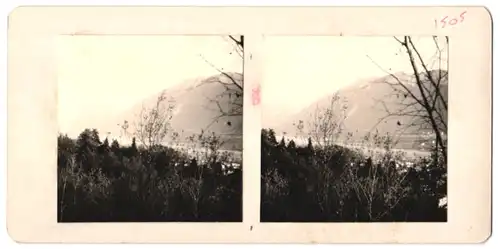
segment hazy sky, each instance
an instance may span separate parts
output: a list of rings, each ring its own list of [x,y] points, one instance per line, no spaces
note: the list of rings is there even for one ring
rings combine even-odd
[[[283,115],[299,110],[314,102],[319,98],[333,93],[338,89],[346,86],[361,78],[366,78],[387,75],[366,56],[368,55],[381,66],[394,72],[402,71],[412,72],[410,64],[406,54],[400,52],[402,47],[391,37],[376,37],[364,36],[351,37],[329,36],[266,36],[264,42],[264,63],[263,67],[264,73],[262,85],[262,98],[263,118],[264,126],[268,122],[273,123]],[[437,50],[432,37],[415,37],[414,43],[426,61],[430,62]],[[439,64],[435,63],[435,69]],[[442,63],[442,67],[447,68]],[[440,39],[444,42],[444,38]]]
[[[91,127],[101,120],[126,110],[135,104],[148,97],[187,79],[202,76],[211,76],[219,72],[201,58],[200,54],[213,64],[228,71],[242,72],[242,59],[235,54],[229,54],[232,50],[232,44],[225,37],[215,36],[150,36],[61,36],[58,40],[58,114],[60,131],[72,134],[79,133],[82,129]]]
[[[142,100],[189,78],[213,75],[219,73],[201,58],[200,53],[213,64],[227,71],[241,72],[243,64],[240,57],[235,54],[230,55],[233,44],[220,36],[154,36],[60,36],[58,40],[58,107],[60,131],[77,135],[82,129],[91,127],[105,119],[123,112]],[[264,123],[303,108],[314,101],[362,78],[386,75],[367,58],[367,54],[383,67],[395,72],[400,71],[411,71],[410,64],[395,40],[391,37],[286,36],[267,36],[262,47],[264,55],[263,65],[262,102]],[[426,61],[436,52],[434,43],[431,37],[415,38],[416,44]]]

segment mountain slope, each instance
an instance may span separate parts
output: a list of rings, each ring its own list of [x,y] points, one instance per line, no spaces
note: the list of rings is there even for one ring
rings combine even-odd
[[[108,122],[107,130],[114,134],[120,134],[120,126],[126,119],[130,125],[127,131],[131,133],[135,131],[135,124],[138,122],[141,109],[154,107],[159,96],[164,92],[166,98],[173,101],[175,106],[171,123],[172,129],[180,134],[182,143],[189,136],[200,133],[202,130],[222,136],[228,141],[225,147],[227,149],[241,149],[242,145],[242,115],[223,115],[223,112],[228,112],[241,106],[243,102],[243,98],[242,93],[235,84],[232,83],[231,79],[222,74],[218,74],[207,78],[196,78],[185,81],[171,88],[166,89],[145,99],[135,105],[130,109],[114,118],[112,122]],[[238,85],[243,86],[243,75],[238,73],[228,73],[231,77]],[[169,103],[165,101],[162,107],[166,107]],[[242,112],[242,110],[237,109],[236,112]]]
[[[332,97],[336,94],[347,103],[347,118],[345,121],[345,134],[352,131],[355,139],[359,139],[368,132],[377,130],[381,133],[386,133],[393,134],[412,122],[412,118],[405,116],[397,116],[387,117],[389,112],[395,112],[403,108],[402,103],[410,103],[411,98],[400,93],[392,88],[390,84],[395,83],[394,79],[389,75],[381,78],[366,79],[358,81],[349,86],[327,96],[319,100],[285,119],[278,125],[274,127],[278,133],[285,132],[290,135],[294,136],[299,135],[294,125],[300,120],[304,120],[304,130],[308,129],[311,122],[314,122],[314,115],[317,109],[323,109],[329,106]],[[398,72],[397,76],[415,96],[420,96],[418,87],[414,82],[416,77]],[[441,91],[446,102],[447,102],[448,84],[448,78],[444,77],[440,86]],[[405,130],[405,134],[416,134],[424,130],[413,127]],[[432,72],[436,79],[439,73],[437,70]],[[407,107],[406,112],[411,111],[413,107]],[[447,75],[447,72],[441,71],[442,75]],[[339,107],[334,109],[338,111]],[[431,84],[427,82],[424,84]]]

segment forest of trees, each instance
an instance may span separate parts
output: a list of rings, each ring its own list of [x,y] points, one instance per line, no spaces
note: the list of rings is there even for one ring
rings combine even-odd
[[[124,145],[115,140],[111,141],[107,138],[101,141],[97,129],[85,129],[76,140],[60,133],[58,138],[58,222],[121,222],[200,221],[242,222],[242,162],[231,152],[221,150],[223,145],[236,139],[201,130],[199,134],[181,138],[179,133],[173,129],[171,122],[177,102],[163,91],[152,106],[143,106],[135,120],[125,121],[121,127],[123,134],[132,139],[131,145]],[[234,78],[202,57],[209,65],[229,79],[229,84],[218,79],[213,82],[223,89],[222,93],[209,98],[209,102],[214,102],[219,109],[220,114],[213,118],[213,122],[221,121],[223,117],[242,117],[243,80]],[[231,44],[231,51],[243,60],[244,36],[229,36],[225,39]],[[165,142],[184,144],[185,150],[178,146],[164,146]],[[224,101],[228,101],[227,110],[222,107]],[[236,137],[241,137],[241,133],[235,132]],[[226,122],[230,127],[232,122]],[[229,101],[223,98],[228,96]]]
[[[385,121],[389,116],[409,120],[405,125],[397,121],[400,136],[408,128],[429,133],[431,147],[427,156],[411,157],[392,149],[397,142],[390,134],[380,134],[376,131],[365,134],[363,144],[358,150],[341,139],[345,134],[348,105],[353,103],[349,103],[337,95],[332,96],[329,106],[316,110],[304,132],[304,121],[300,120],[295,127],[309,138],[306,146],[299,146],[292,140],[287,143],[283,138],[279,143],[274,130],[265,128],[261,133],[261,221],[278,222],[318,222],[322,221],[341,222],[447,221],[447,202],[439,203],[447,198],[447,90],[448,72],[446,63],[447,57],[448,38],[441,39],[433,35],[432,40],[435,46],[435,52],[429,64],[423,57],[413,36],[393,37],[401,52],[411,66],[413,79],[409,81],[398,76],[372,60],[372,62],[389,76],[390,81],[380,82],[390,87],[389,95],[379,102],[385,107],[385,117],[380,117],[380,122]],[[385,103],[391,96],[397,96],[396,103]],[[353,134],[347,134],[348,139]]]
[[[242,175],[241,168],[222,167],[228,156],[207,145],[205,151],[198,157],[189,156],[181,151],[159,145],[155,145],[148,147],[136,145],[135,138],[129,146],[120,145],[116,140],[110,141],[106,138],[102,142],[96,129],[85,129],[75,140],[61,134],[58,138],[58,222],[100,222],[197,221],[213,221],[236,222],[242,220]],[[218,136],[201,134],[196,138],[198,142],[212,143],[217,142]]]
[[[403,155],[386,148],[385,152],[362,152],[335,145],[314,146],[310,137],[307,146],[299,146],[291,139],[287,144],[283,138],[279,143],[273,129],[263,129],[261,133],[262,144],[261,165],[261,222],[345,222],[438,221],[447,221],[447,205],[440,205],[440,199],[446,197],[446,168],[442,161],[433,160],[434,156],[414,159],[410,167],[405,167]],[[375,147],[388,143],[386,137],[375,134],[366,139]]]

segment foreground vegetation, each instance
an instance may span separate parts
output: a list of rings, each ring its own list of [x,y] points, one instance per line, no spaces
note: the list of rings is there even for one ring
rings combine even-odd
[[[204,148],[195,155],[189,155],[181,150],[158,145],[150,146],[137,146],[134,139],[130,146],[122,146],[115,140],[110,143],[106,138],[102,143],[96,130],[86,129],[74,140],[65,135],[58,135],[58,222],[102,222],[111,221],[115,222],[181,221],[215,221],[236,222],[242,220],[242,176],[241,167],[233,168],[222,164],[231,161],[231,154],[219,152],[220,138],[213,134],[207,135],[201,134],[191,140]]]
[[[262,143],[261,166],[261,222],[318,222],[322,221],[343,222],[438,221],[447,221],[447,204],[440,205],[440,200],[446,197],[446,162],[436,154],[425,157],[411,159],[391,150],[389,138],[377,134],[366,136],[366,148],[385,148],[382,152],[378,150],[355,150],[331,144],[323,144],[313,143],[310,137],[307,146],[299,146],[292,140],[287,143],[283,138],[279,143],[274,131],[263,129],[261,135]]]

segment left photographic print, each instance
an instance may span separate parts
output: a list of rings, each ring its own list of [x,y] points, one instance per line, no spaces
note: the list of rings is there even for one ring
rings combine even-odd
[[[94,35],[66,35],[58,37],[58,111],[57,210],[57,222],[242,222],[242,149],[243,107],[243,51],[244,37],[239,35],[214,36]]]

